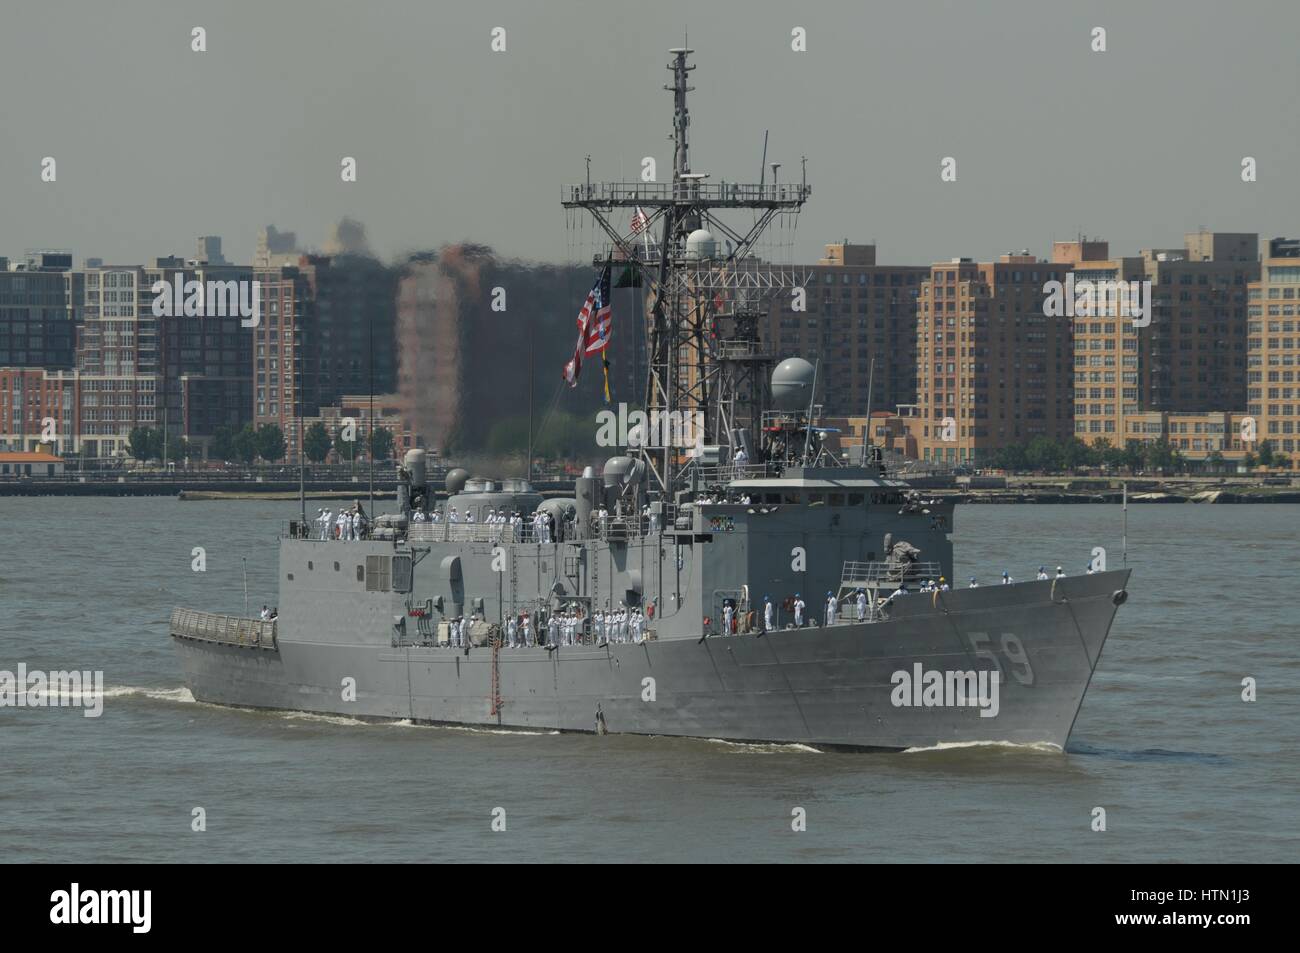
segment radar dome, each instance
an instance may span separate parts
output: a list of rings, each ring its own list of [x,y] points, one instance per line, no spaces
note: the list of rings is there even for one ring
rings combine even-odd
[[[469,477],[468,471],[458,467],[451,470],[446,474],[445,483],[445,487],[448,494],[452,495],[460,493],[464,487]]]
[[[782,361],[773,372],[771,380],[771,389],[774,407],[779,411],[788,412],[806,410],[811,401],[816,371],[813,365],[804,359],[795,357]]]
[[[694,259],[712,259],[717,257],[718,249],[718,243],[715,237],[706,229],[700,228],[691,232],[686,239],[686,257]]]

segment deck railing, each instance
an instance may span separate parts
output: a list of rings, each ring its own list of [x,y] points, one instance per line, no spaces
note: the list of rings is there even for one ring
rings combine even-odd
[[[879,561],[846,561],[843,566],[841,589],[847,589],[859,587],[874,588],[885,586],[896,586],[900,583],[921,583],[929,579],[937,579],[945,572],[939,562],[916,562],[892,564]]]
[[[217,614],[182,608],[174,608],[170,622],[170,632],[172,636],[250,647],[272,649],[276,647],[276,622]]]

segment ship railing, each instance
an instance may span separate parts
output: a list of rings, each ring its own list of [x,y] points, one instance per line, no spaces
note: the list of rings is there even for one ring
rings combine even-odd
[[[700,478],[706,485],[723,484],[736,480],[762,479],[779,476],[779,472],[775,464],[763,462],[738,465],[734,464],[723,464],[697,467]]]
[[[596,513],[590,515],[587,527],[587,538],[614,541],[624,541],[632,539],[641,539],[674,527],[678,514],[678,505],[668,504],[663,506],[660,512],[652,514],[646,512],[624,515],[609,514],[603,517]]]
[[[884,587],[895,588],[902,583],[919,585],[930,579],[936,580],[945,572],[939,562],[906,562],[892,563],[880,561],[846,561],[843,565],[841,590],[853,589],[858,587],[876,589]]]
[[[412,522],[407,524],[407,538],[409,542],[416,543],[445,542],[488,542],[497,543],[514,538],[513,527],[508,523],[455,523],[440,521],[438,522]]]
[[[276,647],[276,622],[204,612],[185,608],[175,608],[172,613],[170,623],[170,632],[173,636],[234,645],[270,649]]]

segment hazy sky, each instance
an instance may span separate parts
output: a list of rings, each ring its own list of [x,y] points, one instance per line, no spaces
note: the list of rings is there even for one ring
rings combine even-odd
[[[884,263],[925,263],[964,254],[983,260],[1022,246],[1046,256],[1051,242],[1083,232],[1107,238],[1116,254],[1177,244],[1188,230],[1260,231],[1262,237],[1300,234],[1300,139],[1298,121],[1300,3],[1282,2],[897,2],[482,0],[255,0],[217,3],[180,0],[43,0],[6,4],[0,24],[0,255],[19,256],[26,247],[71,247],[76,255],[133,263],[167,253],[192,254],[196,235],[222,235],[228,259],[248,261],[261,224],[297,231],[301,242],[319,245],[329,224],[346,215],[361,219],[381,256],[463,240],[481,241],[510,256],[561,262],[574,254],[558,202],[562,183],[582,181],[588,152],[595,180],[635,176],[642,155],[657,156],[662,181],[671,165],[668,54],[687,28],[694,56],[692,167],[726,180],[757,180],[765,128],[783,179],[795,177],[804,154],[814,195],[799,222],[794,258],[814,261],[826,240],[876,241]],[[341,157],[357,158],[358,182],[340,181]],[[1241,182],[1242,156],[1258,159],[1258,182]],[[957,158],[957,182],[940,182],[942,157]],[[506,28],[507,52],[490,52],[491,29]],[[206,28],[208,52],[191,52],[191,30]],[[1090,30],[1107,29],[1107,52],[1092,53]],[[808,52],[791,51],[792,28],[806,28]],[[40,181],[44,156],[57,160],[57,182]]]

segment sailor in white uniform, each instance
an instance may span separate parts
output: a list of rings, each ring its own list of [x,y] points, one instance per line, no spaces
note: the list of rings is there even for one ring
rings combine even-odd
[[[979,584],[975,576],[970,577],[969,588],[978,588]]]
[[[770,631],[774,630],[774,607],[772,602],[770,596],[764,596],[764,631]]]
[[[794,610],[795,624],[796,627],[803,627],[803,615],[806,604],[801,598],[799,593],[796,593],[795,600],[793,606]]]
[[[827,591],[826,618],[826,625],[830,626],[835,624],[837,619],[838,605],[838,600],[832,591]]]
[[[518,631],[516,619],[512,616],[507,620],[507,630],[506,632],[508,645],[512,648],[517,647],[518,641]]]
[[[1004,570],[1002,574],[1002,585],[1011,585],[1014,581],[1007,571]]]
[[[725,603],[723,607],[723,635],[731,635],[732,631],[733,609],[730,603]]]
[[[856,597],[857,619],[860,622],[866,620],[867,606],[867,597],[863,589],[857,589]]]
[[[524,613],[522,623],[522,642],[524,646],[529,647],[534,646],[531,620],[529,614]]]
[[[1046,580],[1049,578],[1044,566],[1040,566],[1036,577],[1038,581]]]
[[[333,523],[334,515],[331,510],[326,509],[322,511],[321,523],[322,521],[321,538],[323,540],[329,539]]]
[[[1056,579],[1063,578],[1067,575],[1066,574],[1063,569],[1063,567],[1058,565],[1056,572]]]

